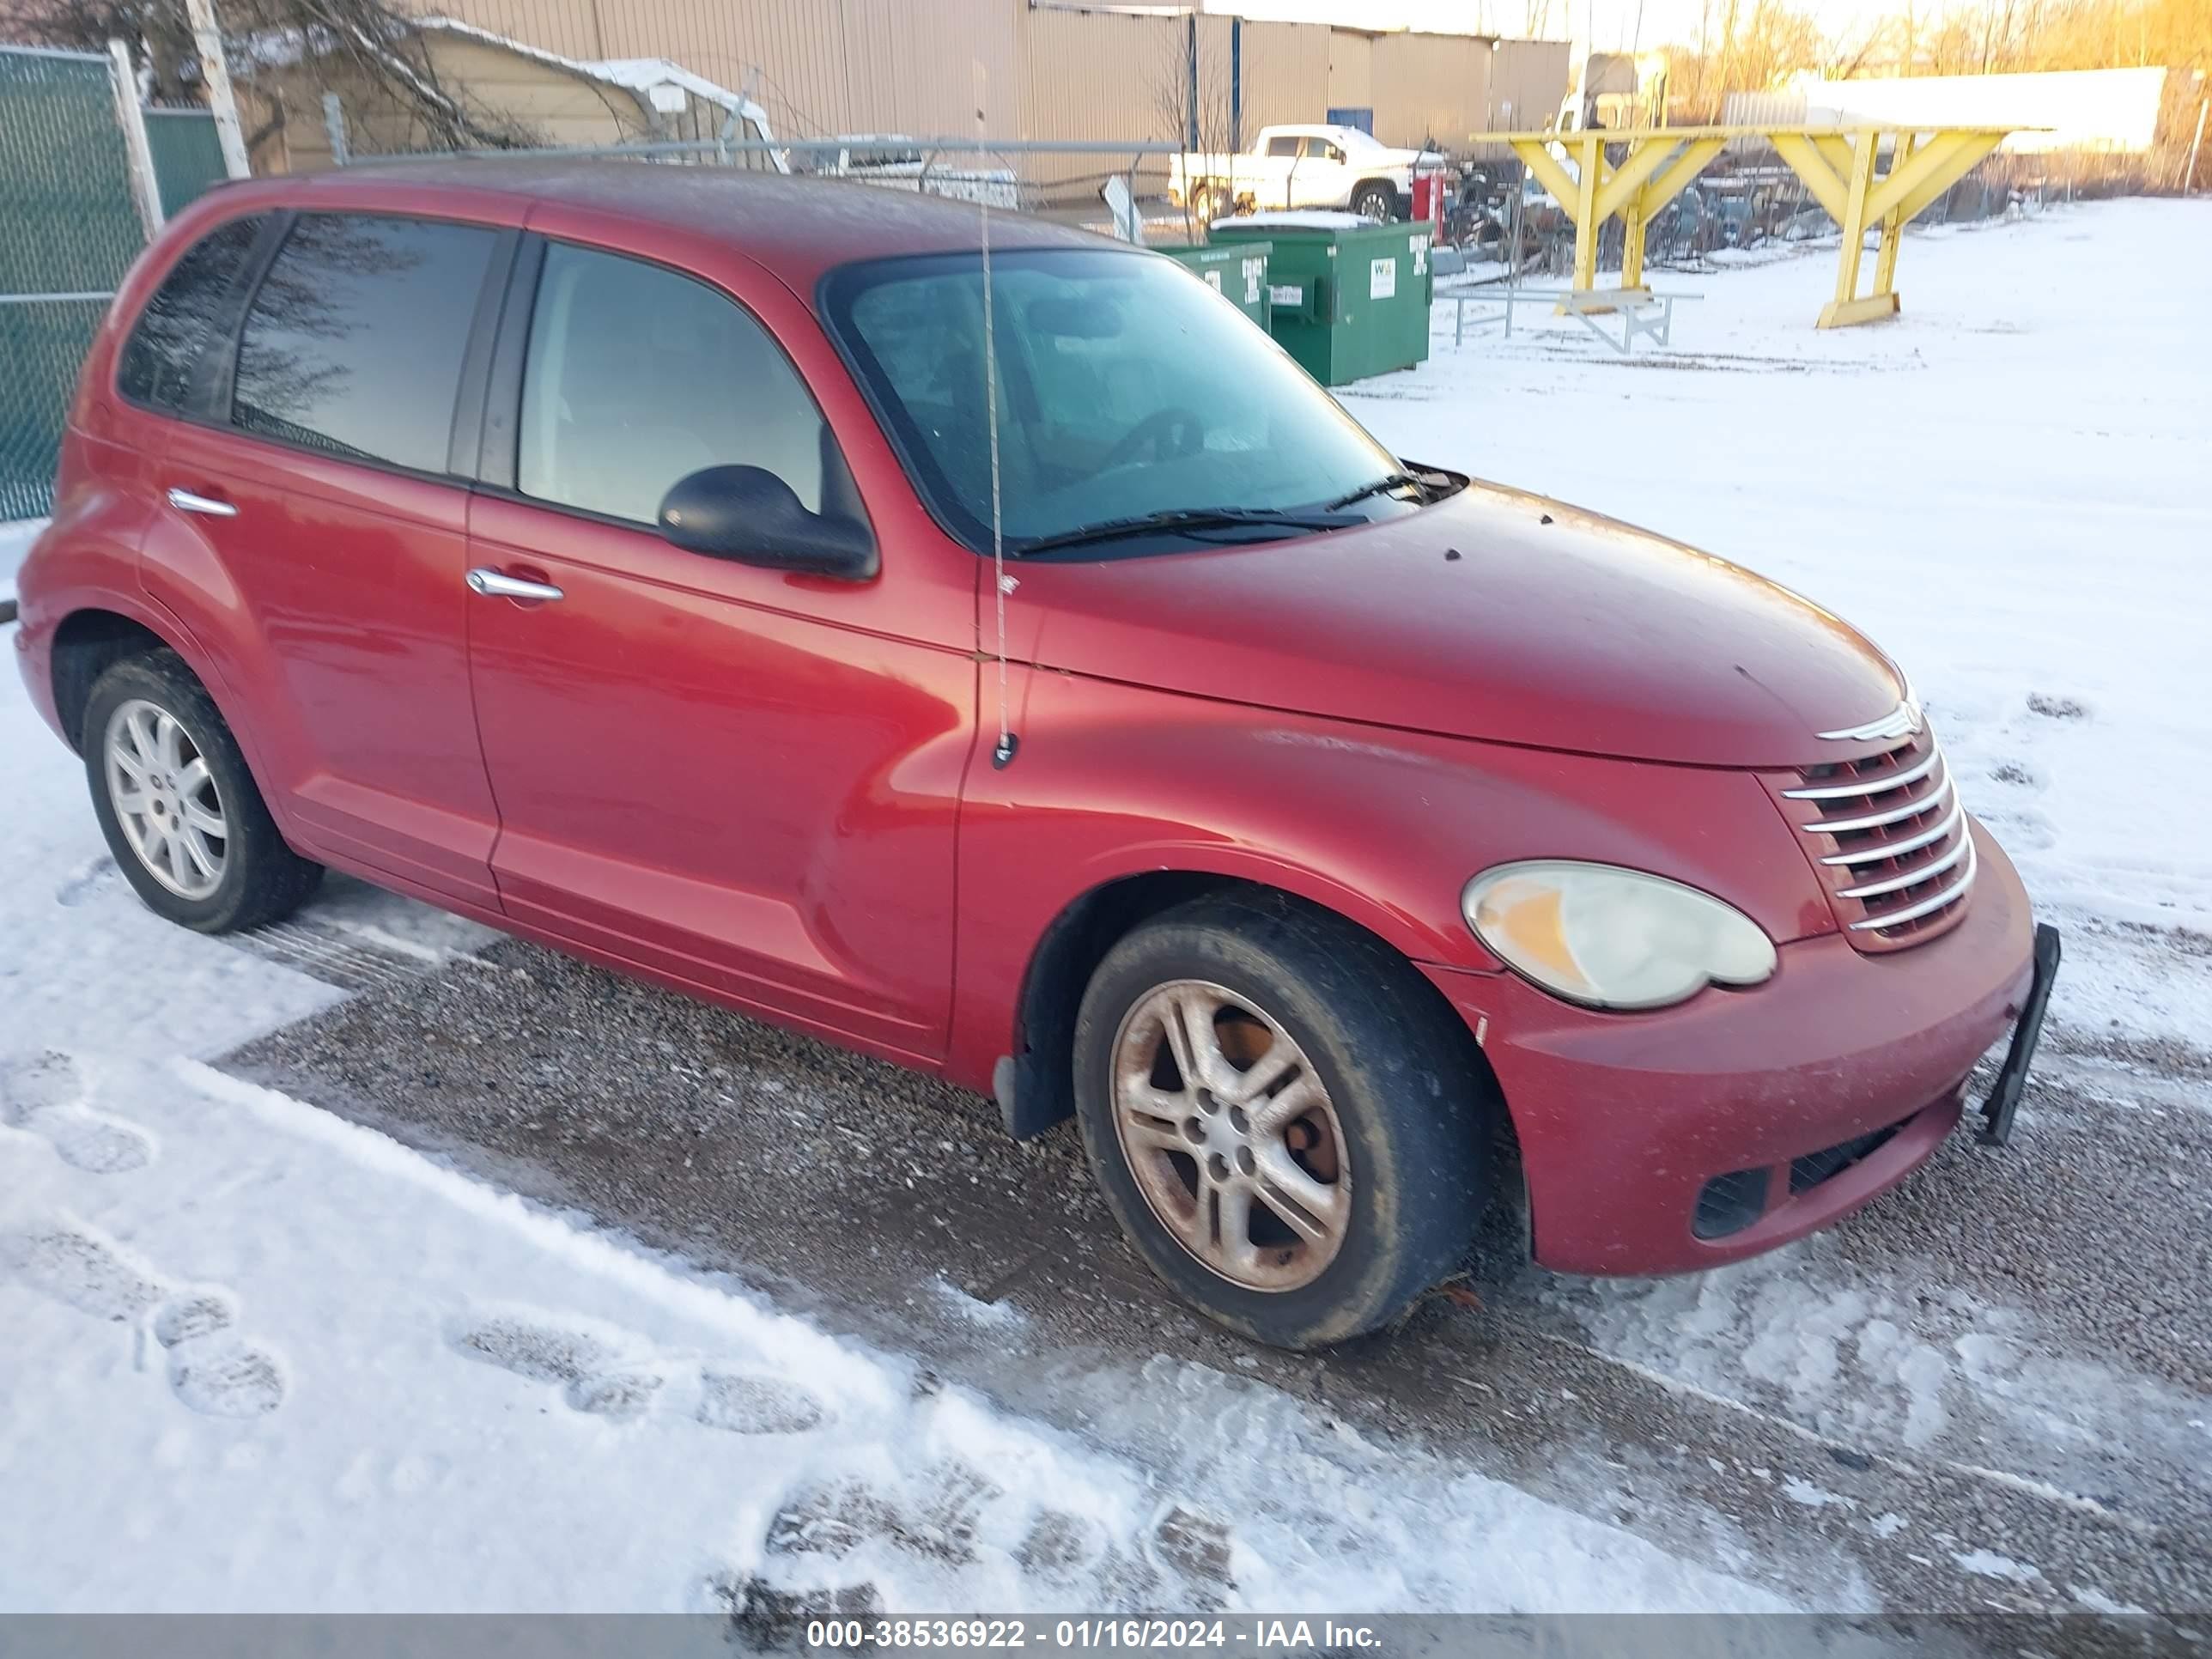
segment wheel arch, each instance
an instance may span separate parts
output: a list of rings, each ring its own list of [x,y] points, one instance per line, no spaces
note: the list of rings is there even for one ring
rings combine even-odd
[[[1000,1061],[992,1082],[1006,1128],[1016,1139],[1031,1138],[1074,1114],[1073,1046],[1077,1012],[1094,971],[1113,945],[1146,921],[1196,898],[1236,893],[1316,912],[1364,935],[1406,967],[1409,994],[1430,1002],[1449,1031],[1492,1113],[1493,1133],[1517,1159],[1517,1141],[1498,1079],[1471,1030],[1397,942],[1341,907],[1253,875],[1190,868],[1157,868],[1101,880],[1063,906],[1035,944],[1021,980],[1007,1056]]]
[[[50,650],[50,683],[57,722],[73,750],[82,753],[82,725],[93,688],[101,675],[117,662],[165,648],[175,652],[205,687],[207,678],[192,662],[190,653],[142,617],[100,605],[88,605],[71,611],[56,625]]]

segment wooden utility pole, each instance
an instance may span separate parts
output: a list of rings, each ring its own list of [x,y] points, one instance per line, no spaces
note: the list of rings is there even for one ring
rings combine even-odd
[[[222,38],[213,8],[213,0],[185,0],[228,176],[243,179],[251,173]]]
[[[147,240],[151,241],[164,224],[164,215],[140,101],[136,72],[127,47],[121,40],[111,38],[107,43],[118,123],[123,133],[131,192]]]

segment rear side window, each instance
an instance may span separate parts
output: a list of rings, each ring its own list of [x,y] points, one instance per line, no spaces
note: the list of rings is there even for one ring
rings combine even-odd
[[[1267,154],[1275,157],[1295,157],[1298,155],[1301,141],[1297,136],[1276,136],[1269,138]]]
[[[243,430],[340,456],[433,472],[445,471],[456,394],[477,297],[497,237],[489,228],[439,222],[354,215],[304,215],[295,222],[254,298],[240,341],[234,389],[232,422]]]
[[[127,398],[167,410],[182,407],[191,377],[227,293],[242,269],[264,222],[256,216],[226,222],[195,243],[176,263],[141,313],[125,346],[118,372],[118,387]]]
[[[537,294],[524,370],[516,487],[526,496],[641,523],[654,523],[661,499],[678,479],[709,466],[747,464],[781,477],[809,511],[821,511],[824,422],[795,370],[761,325],[727,297],[696,280],[629,258],[557,243],[549,246]]]

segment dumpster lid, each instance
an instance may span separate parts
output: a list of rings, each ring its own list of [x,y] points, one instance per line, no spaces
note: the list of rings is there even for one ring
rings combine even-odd
[[[1381,227],[1383,222],[1364,215],[1334,210],[1286,210],[1261,211],[1213,222],[1216,228],[1269,228],[1322,230],[1351,230]]]

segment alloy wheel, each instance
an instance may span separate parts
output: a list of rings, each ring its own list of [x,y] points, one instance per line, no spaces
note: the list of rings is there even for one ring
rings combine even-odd
[[[133,698],[118,705],[108,720],[103,742],[106,781],[110,800],[125,840],[143,866],[164,888],[190,901],[207,898],[222,880],[230,835],[222,802],[206,758],[175,716],[150,701]]]
[[[1343,1245],[1352,1217],[1352,1173],[1336,1110],[1315,1066],[1279,1023],[1244,998],[1210,981],[1182,980],[1159,985],[1136,1002],[1122,1019],[1113,1048],[1114,1124],[1127,1164],[1156,1218],[1192,1256],[1220,1278],[1254,1291],[1287,1291],[1310,1285],[1324,1272]]]

